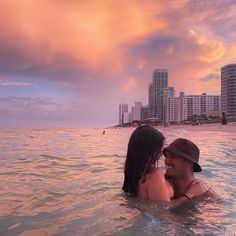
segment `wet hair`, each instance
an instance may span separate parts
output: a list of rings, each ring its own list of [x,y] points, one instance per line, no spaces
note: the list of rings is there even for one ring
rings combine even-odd
[[[127,193],[131,196],[137,196],[138,189],[139,185],[139,181],[145,181],[145,176],[152,171],[155,167],[155,165],[160,156],[164,142],[165,138],[163,134],[154,128],[150,126],[146,125],[142,125],[135,129],[135,130],[132,134],[129,140],[124,172],[124,181],[122,189],[125,193]]]

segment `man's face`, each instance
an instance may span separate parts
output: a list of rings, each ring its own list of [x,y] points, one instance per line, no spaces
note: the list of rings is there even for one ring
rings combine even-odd
[[[179,178],[184,176],[187,171],[185,171],[189,168],[192,168],[192,166],[191,162],[190,162],[184,158],[170,152],[166,152],[165,155],[165,159],[166,171],[165,175],[168,177],[173,178]]]

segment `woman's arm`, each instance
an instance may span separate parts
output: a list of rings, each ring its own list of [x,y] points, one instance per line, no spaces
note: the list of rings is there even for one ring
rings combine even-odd
[[[190,186],[186,192],[185,194],[177,199],[171,201],[170,206],[171,208],[175,208],[185,203],[191,201],[189,200],[194,199],[197,197],[201,196],[209,191],[210,187],[203,181],[199,179],[196,179]]]

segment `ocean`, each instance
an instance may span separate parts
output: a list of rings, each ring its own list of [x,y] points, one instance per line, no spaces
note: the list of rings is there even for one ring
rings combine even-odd
[[[212,201],[208,200],[191,204],[181,207],[176,211],[171,210],[162,203],[154,203],[139,199],[127,199],[121,191],[123,180],[123,166],[126,154],[129,138],[134,128],[83,129],[79,128],[72,129],[6,128],[0,128],[0,235],[18,235],[22,236],[35,235],[121,235],[236,235],[236,123],[230,123],[226,126],[216,125],[184,126],[155,127],[165,134],[167,144],[180,136],[190,139],[198,145],[201,151],[200,163],[204,171],[195,175],[205,180],[221,196],[221,200]],[[159,164],[164,171],[163,159]],[[101,133],[105,130],[105,134]]]

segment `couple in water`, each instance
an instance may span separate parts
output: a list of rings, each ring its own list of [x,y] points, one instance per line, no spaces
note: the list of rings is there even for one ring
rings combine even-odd
[[[217,195],[215,193],[203,180],[195,178],[194,173],[202,171],[201,166],[198,164],[200,152],[197,146],[189,140],[183,138],[179,138],[174,141],[168,146],[164,148],[165,138],[163,134],[151,126],[145,125],[140,125],[131,135],[128,145],[128,149],[124,169],[124,181],[122,190],[130,196],[136,196],[155,201],[171,201],[177,205],[186,202],[196,197],[202,196],[213,197]],[[158,161],[162,155],[163,154],[165,158],[166,171],[165,176],[162,171],[158,166]]]

